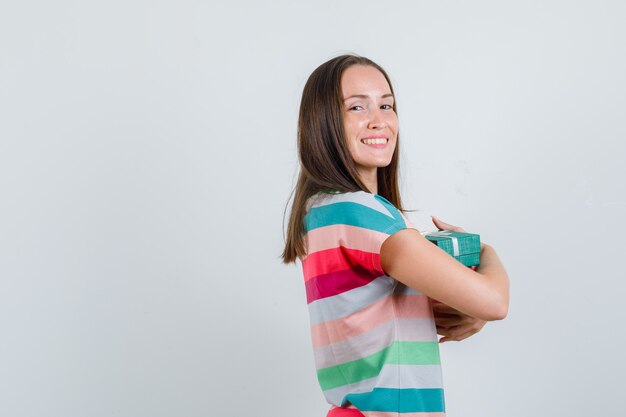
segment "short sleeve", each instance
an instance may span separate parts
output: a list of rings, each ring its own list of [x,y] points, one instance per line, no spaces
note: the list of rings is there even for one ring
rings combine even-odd
[[[385,225],[381,228],[380,233],[376,233],[372,234],[372,248],[374,249],[372,252],[372,268],[383,273],[384,272],[380,262],[380,250],[385,240],[398,231],[406,229],[416,229],[415,227],[401,211],[396,208],[393,204],[383,197],[379,195],[372,195],[389,213],[389,218],[385,221]]]
[[[337,268],[345,261],[350,268],[356,269],[373,278],[384,274],[380,261],[380,249],[386,238],[400,230],[408,228],[414,228],[404,215],[385,198],[376,194],[361,191],[355,192],[327,195],[318,198],[309,206],[309,210],[305,218],[305,229],[307,233],[307,243],[310,253],[320,252],[312,257],[311,261],[317,257],[323,257],[324,270],[336,269],[329,265],[330,260],[336,258],[344,261],[337,261]]]

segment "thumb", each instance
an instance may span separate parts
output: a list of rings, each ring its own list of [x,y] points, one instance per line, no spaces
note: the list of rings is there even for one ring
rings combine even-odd
[[[446,230],[450,230],[455,227],[451,225],[434,216],[431,216],[433,223],[440,229]]]
[[[434,216],[431,216],[432,219],[434,224],[440,229],[444,230],[448,230],[461,232],[465,231],[461,228],[444,222],[438,218]]]

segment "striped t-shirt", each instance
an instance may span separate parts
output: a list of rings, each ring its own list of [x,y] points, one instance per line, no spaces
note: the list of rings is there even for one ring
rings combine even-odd
[[[307,253],[302,262],[311,327],[311,333],[318,380],[328,402],[334,407],[355,408],[368,417],[441,417],[445,415],[444,395],[438,342],[432,309],[427,297],[385,274],[380,264],[380,248],[385,239],[397,231],[407,228],[414,228],[402,213],[387,200],[379,195],[359,191],[346,193],[319,193],[308,200],[304,240]]]

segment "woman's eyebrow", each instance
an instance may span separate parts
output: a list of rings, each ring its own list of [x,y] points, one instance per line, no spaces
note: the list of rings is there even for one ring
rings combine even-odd
[[[346,101],[353,98],[357,98],[366,99],[370,97],[368,95],[356,94],[358,95],[353,95],[348,97],[343,100]],[[385,94],[380,97],[383,98],[393,97],[393,94],[389,93]]]

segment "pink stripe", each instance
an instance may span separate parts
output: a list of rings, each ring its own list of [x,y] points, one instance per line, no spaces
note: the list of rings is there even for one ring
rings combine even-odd
[[[352,406],[344,408],[334,406],[328,411],[327,417],[363,417],[363,414],[358,410]]]
[[[372,264],[372,259],[375,254],[358,250],[350,249],[343,247],[338,247],[312,253],[302,261],[304,280],[307,281],[317,276],[345,270],[355,266],[362,268],[365,266],[368,267]],[[376,276],[383,275],[381,270]]]
[[[340,224],[321,227],[311,230],[305,236],[305,241],[307,253],[311,254],[318,251],[335,248],[339,245],[347,248],[360,250],[365,252],[378,253],[380,249],[381,242],[388,236],[388,234],[365,228]]]
[[[406,413],[388,412],[366,411],[362,412],[358,410],[351,404],[349,407],[343,408],[332,406],[327,415],[327,417],[355,417],[359,416],[372,417],[445,417],[445,412],[418,412]]]
[[[351,315],[311,326],[311,334],[314,347],[322,346],[348,339],[368,331],[381,324],[396,317],[407,318],[432,318],[433,314],[426,295],[418,294],[397,294],[386,297]]]
[[[343,271],[339,271],[319,276],[312,278],[305,282],[307,298],[307,303],[309,304],[316,300],[337,295],[368,284],[380,275],[372,271],[347,269]]]
[[[434,318],[431,305],[429,304],[428,297],[422,294],[400,294],[393,296],[396,300],[395,308],[396,312],[396,317],[401,318]]]

